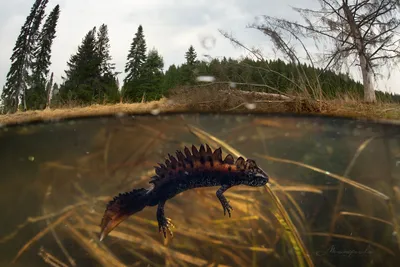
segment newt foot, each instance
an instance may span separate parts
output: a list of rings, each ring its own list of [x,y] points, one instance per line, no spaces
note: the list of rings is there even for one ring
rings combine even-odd
[[[175,228],[175,227],[172,223],[171,219],[169,218],[164,217],[160,219],[158,223],[159,223],[159,230],[160,234],[162,231],[165,239],[166,237],[166,232],[168,231],[171,237],[173,237],[173,231],[172,233],[171,228]]]
[[[227,211],[230,218],[231,216],[231,212],[233,209],[231,205],[227,202],[223,202],[222,204],[224,211],[224,216],[226,216]]]

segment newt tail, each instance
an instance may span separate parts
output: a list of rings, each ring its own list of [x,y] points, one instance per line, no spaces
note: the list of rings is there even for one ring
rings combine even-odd
[[[169,154],[164,163],[159,163],[159,166],[155,166],[155,175],[148,181],[153,186],[148,189],[142,188],[133,190],[129,192],[120,194],[116,196],[108,203],[101,222],[101,226],[100,241],[102,241],[113,229],[130,216],[141,211],[148,206],[158,206],[156,214],[160,232],[162,231],[166,239],[166,231],[173,235],[171,229],[172,225],[171,220],[165,217],[164,208],[166,201],[180,193],[194,188],[220,186],[220,188],[216,191],[216,195],[222,206],[225,216],[227,212],[230,218],[233,209],[224,195],[225,191],[234,186],[243,185],[258,187],[266,185],[269,180],[269,176],[251,159],[246,160],[242,157],[237,157],[236,162],[231,154],[226,155],[225,159],[222,159],[222,152],[221,148],[212,151],[209,145],[200,145],[199,151],[193,144],[191,151],[186,146],[183,151],[176,151],[176,157]]]

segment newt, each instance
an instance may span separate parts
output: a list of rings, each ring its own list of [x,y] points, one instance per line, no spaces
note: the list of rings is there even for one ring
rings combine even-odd
[[[147,189],[143,188],[135,189],[129,192],[121,193],[114,197],[107,205],[101,223],[100,242],[116,227],[130,216],[143,210],[144,208],[158,205],[156,215],[160,233],[163,233],[165,239],[167,230],[172,237],[173,235],[171,229],[173,225],[170,219],[165,216],[164,209],[166,201],[183,192],[194,188],[220,186],[216,193],[224,212],[224,216],[228,213],[230,218],[233,209],[224,195],[225,191],[234,186],[243,185],[254,187],[258,187],[266,185],[269,180],[269,176],[256,164],[255,160],[251,159],[246,160],[240,156],[235,161],[233,155],[229,154],[222,160],[222,149],[218,148],[213,151],[208,144],[200,145],[199,149],[192,145],[191,151],[186,146],[183,151],[177,150],[176,157],[169,154],[164,163],[158,163],[159,166],[154,166],[155,170],[155,175],[151,177],[149,183],[152,185]]]

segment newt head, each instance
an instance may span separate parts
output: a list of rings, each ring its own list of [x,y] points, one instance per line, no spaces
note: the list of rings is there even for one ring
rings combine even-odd
[[[122,222],[129,217],[129,215],[121,213],[122,212],[114,212],[107,210],[104,215],[101,224],[100,241],[101,241],[115,228]]]
[[[242,176],[241,183],[245,185],[256,187],[263,186],[267,184],[269,180],[269,178],[268,174],[263,171],[260,167],[258,167],[255,161],[251,159],[244,160],[241,156],[236,160],[235,164],[237,169],[241,171],[244,175]]]
[[[146,194],[147,190],[143,188],[139,189],[135,189],[130,192],[124,193],[117,196],[112,199],[108,204],[103,216],[101,223],[100,242],[116,227],[130,216],[142,210],[147,205]]]

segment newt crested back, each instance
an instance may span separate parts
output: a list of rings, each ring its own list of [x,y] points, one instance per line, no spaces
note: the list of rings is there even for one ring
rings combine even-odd
[[[193,188],[219,186],[221,187],[216,191],[216,195],[220,202],[224,211],[225,216],[227,211],[230,217],[232,208],[223,194],[227,190],[233,186],[244,185],[255,187],[264,186],[269,181],[269,177],[262,169],[258,167],[255,161],[251,159],[246,160],[242,157],[237,157],[236,162],[230,153],[222,160],[222,152],[221,148],[212,151],[209,145],[200,145],[199,151],[193,144],[191,152],[186,146],[183,151],[176,150],[176,157],[169,154],[164,164],[160,163],[155,168],[156,175],[151,178],[149,183],[153,185],[150,189],[141,188],[117,195],[108,203],[101,222],[101,226],[100,241],[104,239],[113,229],[130,216],[142,210],[147,206],[154,206],[158,205],[157,212],[157,219],[159,227],[159,232],[163,231],[165,239],[167,229],[172,237],[172,231],[170,230],[171,220],[165,217],[164,211],[164,207],[167,200],[182,192]]]

